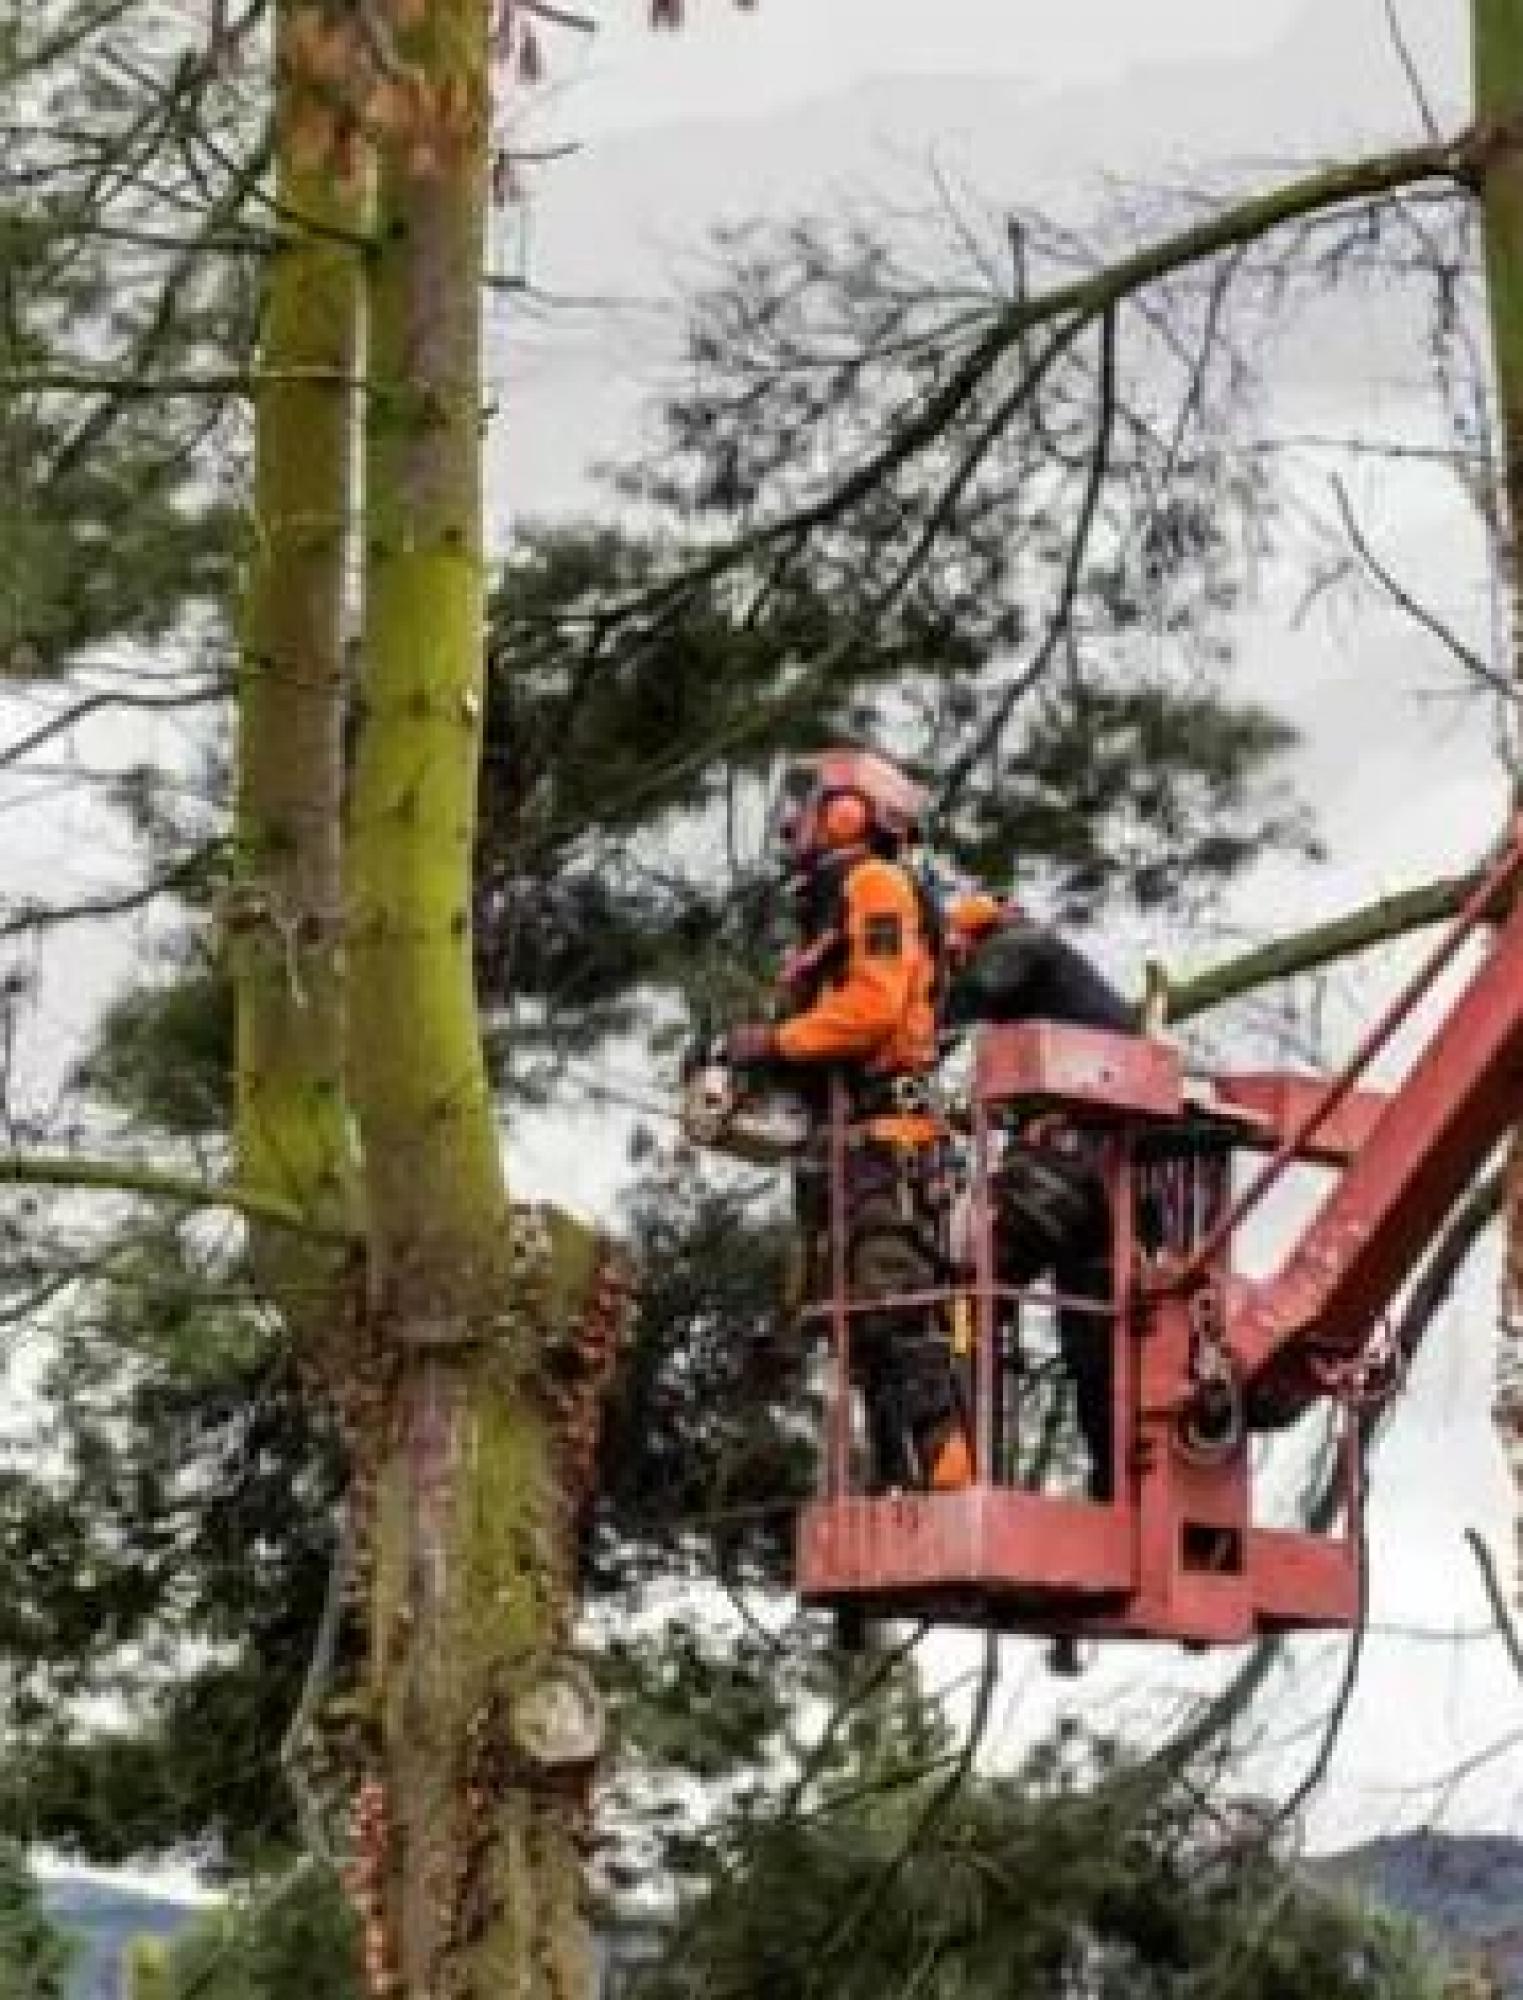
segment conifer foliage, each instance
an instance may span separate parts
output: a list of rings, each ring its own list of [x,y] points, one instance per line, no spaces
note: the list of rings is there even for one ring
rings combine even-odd
[[[771,952],[762,829],[778,759],[827,736],[883,736],[934,783],[946,855],[1063,913],[1190,904],[1267,847],[1312,844],[1277,775],[1287,729],[1231,677],[1229,619],[1274,520],[1262,464],[1230,449],[1243,376],[1220,332],[1226,291],[1254,277],[1248,247],[1287,220],[1368,215],[1418,186],[1458,199],[1497,159],[1474,133],[1304,177],[1106,262],[1031,216],[910,246],[869,221],[742,232],[686,315],[684,386],[656,411],[657,453],[613,480],[605,517],[524,530],[495,573],[483,539],[481,285],[485,207],[516,169],[493,126],[493,87],[540,74],[540,29],[577,16],[534,0],[218,0],[192,28],[170,0],[0,0],[0,670],[9,693],[50,705],[0,749],[14,774],[103,714],[176,712],[206,723],[195,749],[106,774],[145,839],[146,879],[68,909],[31,896],[0,920],[23,953],[66,920],[174,907],[186,918],[154,976],[112,1011],[70,1123],[46,1103],[4,1108],[3,1324],[45,1335],[33,1448],[0,1463],[3,1824],[114,1859],[198,1842],[227,1870],[325,1853],[341,1871],[368,1998],[566,2000],[588,1970],[581,1884],[602,1728],[576,1621],[584,1584],[614,1607],[604,1662],[638,1779],[697,1778],[734,1793],[712,1872],[679,1805],[650,1840],[692,1896],[660,1993],[1239,1992],[1423,1992],[1405,1944],[1302,1894],[1263,1841],[1228,1838],[1188,1788],[1149,1784],[1110,1746],[1048,1746],[1014,1778],[982,1782],[904,1673],[858,1703],[815,1629],[719,1644],[703,1620],[618,1629],[650,1579],[776,1582],[809,1459],[807,1357],[774,1324],[782,1235],[736,1189],[701,1186],[686,1159],[652,1159],[622,1254],[563,1214],[509,1203],[498,1123],[529,1090],[579,1089],[577,1061],[614,1033],[661,1061],[684,1017],[739,1002]],[[256,1902],[187,1979],[204,1987],[223,1944],[282,1968],[329,1924],[331,1878],[301,1874],[302,1895]],[[841,1751],[777,1778],[802,1701],[826,1694],[846,1717]],[[6,1081],[30,963],[3,987]]]

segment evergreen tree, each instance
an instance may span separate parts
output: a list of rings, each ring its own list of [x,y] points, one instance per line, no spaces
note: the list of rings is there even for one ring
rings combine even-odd
[[[10,2000],[67,2000],[69,1970],[73,1954],[70,1946],[45,1913],[38,1890],[19,1848],[7,1841],[0,1841],[0,1991]]]
[[[241,144],[247,124],[234,94],[213,67],[187,58],[163,8],[137,0],[107,13],[80,0],[38,0],[0,13],[0,81],[6,108],[0,163],[0,676],[29,681],[85,666],[96,698],[152,707],[204,700],[227,682],[217,665],[213,614],[226,599],[237,536],[236,470],[241,453],[229,394],[173,394],[174,385],[214,369],[232,387],[249,343],[253,279],[273,237],[245,208],[260,148]],[[201,142],[201,120],[228,145],[220,166]]]
[[[368,1593],[369,1690],[340,1780],[363,1774],[372,1971],[431,1991],[437,1963],[472,1984],[576,1966],[574,1788],[524,1774],[513,1718],[541,1686],[578,1693],[568,1657],[571,1521],[600,1359],[580,1305],[592,1246],[552,1223],[548,1257],[512,1258],[468,948],[473,900],[498,1014],[521,1044],[536,1012],[620,1027],[690,976],[682,943],[704,927],[713,891],[666,865],[699,814],[762,790],[771,757],[822,727],[903,729],[913,754],[944,772],[945,839],[960,859],[998,875],[1016,850],[1043,857],[1065,908],[1120,889],[1158,901],[1298,825],[1253,786],[1284,735],[1260,709],[1227,703],[1210,675],[1212,632],[1262,500],[1210,447],[1207,397],[1194,385],[1174,446],[1139,418],[1117,331],[1132,290],[1284,221],[1424,181],[1465,184],[1495,164],[1496,142],[1437,145],[1312,178],[1102,271],[1063,281],[1048,264],[961,319],[906,319],[880,244],[803,234],[745,271],[694,336],[699,389],[668,412],[675,452],[634,494],[666,526],[653,543],[602,542],[591,581],[551,545],[548,619],[520,574],[509,602],[500,774],[486,776],[480,854],[472,839],[482,718],[475,282],[484,182],[485,13],[446,2],[391,11],[415,90],[398,90],[367,18],[316,5],[278,7],[277,201],[285,275],[362,246],[373,365],[368,387],[367,660],[345,764],[335,555],[347,468],[344,367],[307,366],[308,325],[269,277],[256,375],[229,330],[240,386],[256,389],[261,550],[285,541],[281,562],[253,585],[244,626],[234,885],[207,977],[235,989],[234,1089],[181,1096],[181,1126],[232,1100],[240,1177],[228,1185],[119,1160],[76,1165],[77,1182],[179,1206],[226,1202],[253,1226],[252,1258],[209,1249],[200,1225],[81,1246],[67,1217],[54,1241],[25,1209],[9,1243],[19,1312],[74,1291],[79,1323],[125,1324],[127,1368],[185,1381],[207,1357],[179,1453],[156,1405],[132,1410],[91,1367],[52,1378],[70,1457],[10,1479],[19,1655],[41,1670],[21,1701],[36,1757],[12,1779],[21,1820],[79,1749],[76,1792],[56,1791],[53,1818],[81,1830],[102,1759],[51,1695],[89,1692],[79,1637],[102,1602],[113,1673],[146,1630],[225,1645],[248,1698],[245,1614],[261,1580],[309,1636],[327,1598],[334,1431],[343,1431]],[[164,375],[109,377],[52,351],[60,321],[31,319],[3,381],[21,471],[71,455],[60,424],[143,443],[123,412],[181,393]],[[295,1493],[309,1545],[295,1546],[270,1489],[256,1491],[203,1581],[183,1545],[214,1494],[219,1395],[245,1441],[267,1379],[292,1392],[252,1455]],[[65,602],[41,561],[12,589],[12,670],[38,671],[111,634],[154,636],[164,607]],[[690,748],[639,736],[619,769],[631,715],[664,689],[688,634],[692,661],[736,658]],[[201,156],[225,51],[221,13],[214,62],[177,60],[147,88],[166,142]],[[1126,672],[1128,635],[1139,625],[1204,636],[1185,683]],[[346,202],[366,146],[378,152],[382,231],[369,239],[285,196]],[[141,1081],[158,1032],[137,1006],[99,1069],[117,1090]],[[175,1353],[175,1314],[131,1326],[165,1279],[219,1318]],[[550,815],[517,747],[540,732],[572,744]],[[789,301],[833,312],[860,337],[844,370]],[[6,29],[5,58],[25,74],[64,10]],[[86,542],[136,477],[69,497]],[[548,881],[564,886],[564,916],[526,953],[526,917]],[[294,434],[322,416],[329,445],[288,485]],[[838,436],[846,475],[822,487],[806,440]],[[242,221],[251,181],[224,168],[219,228]],[[309,557],[322,572],[288,629],[282,590]],[[730,1496],[736,1438],[695,1421]],[[197,1770],[179,1824],[217,1822]],[[353,980],[341,992],[333,925],[342,895]],[[271,1637],[293,1696],[304,1667],[284,1630]],[[177,501],[173,468],[156,459],[148,508]],[[267,1783],[273,1739],[267,1712],[247,1736]],[[710,1344],[717,1312],[695,1292],[681,1308]],[[201,362],[214,330],[148,356]],[[16,1179],[68,1180],[58,1159],[20,1161]],[[264,1830],[246,1796],[227,1821],[241,1839]],[[348,875],[332,842],[347,777]],[[222,377],[199,375],[188,401],[215,408]],[[605,1520],[583,1542],[604,1562],[617,1539]],[[681,1455],[651,1482],[663,1494],[690,1473]],[[157,1798],[131,1837],[174,1824]],[[766,1535],[724,1560],[765,1563]],[[70,226],[93,241],[92,209],[76,205]]]
[[[1319,1887],[1280,1854],[1261,1817],[1195,1785],[1173,1782],[1111,1745],[1064,1736],[1037,1747],[1009,1778],[985,1779],[958,1770],[945,1733],[907,1682],[897,1695],[859,1706],[810,1775],[810,1791],[745,1805],[690,1857],[701,1877],[688,1903],[665,1918],[666,1950],[632,1985],[640,2000],[734,2000],[927,1994],[957,2000],[1183,2000],[1203,1990],[1244,2000],[1437,2000],[1450,1991],[1446,1962],[1401,1918]],[[164,2000],[281,2000],[298,1986],[318,2000],[360,2000],[353,1925],[333,1877],[310,1866],[261,1885],[199,1921],[169,1952],[158,1978]]]
[[[313,2000],[360,2000],[365,1990],[360,1977],[353,1916],[331,1871],[309,1865],[277,1878],[256,1883],[234,1901],[199,1918],[169,1949],[161,1976],[161,2000],[285,2000],[298,1991]]]
[[[998,1780],[931,1768],[901,1754],[870,1778],[830,1783],[793,1811],[739,1820],[713,1853],[706,1890],[686,1912],[662,1968],[638,1989],[645,2000],[764,2000],[870,2000],[886,1994],[933,1994],[944,2000],[1180,2000],[1205,1991],[1241,2000],[1438,2000],[1445,1989],[1441,1962],[1402,1921],[1320,1891],[1279,1854],[1261,1815],[1237,1813],[1216,1770],[1209,1789],[1124,1754],[1116,1744],[1062,1735],[1035,1748],[1019,1771]]]

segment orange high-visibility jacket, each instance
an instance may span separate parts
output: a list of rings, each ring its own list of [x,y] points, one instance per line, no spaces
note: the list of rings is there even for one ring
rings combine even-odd
[[[839,967],[810,1005],[777,1028],[776,1047],[785,1060],[801,1063],[851,1062],[874,1076],[913,1073],[932,1068],[936,1055],[935,989],[938,969],[919,890],[909,871],[893,862],[868,855],[848,871],[841,885]]]

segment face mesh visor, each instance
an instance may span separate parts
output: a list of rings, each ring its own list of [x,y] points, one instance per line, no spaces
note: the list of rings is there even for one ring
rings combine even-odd
[[[784,773],[779,783],[769,820],[768,839],[770,848],[791,853],[795,851],[798,835],[815,798],[817,787],[816,774],[807,766],[793,765]]]

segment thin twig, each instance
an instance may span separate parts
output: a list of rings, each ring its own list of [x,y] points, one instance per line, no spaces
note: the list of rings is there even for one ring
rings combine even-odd
[[[1519,1679],[1523,1682],[1523,1643],[1501,1587],[1494,1560],[1490,1550],[1477,1530],[1466,1528],[1465,1538],[1480,1571],[1482,1582],[1508,1657]]]
[[[79,1155],[11,1152],[0,1154],[0,1186],[26,1189],[47,1188],[108,1193],[161,1201],[183,1209],[229,1209],[246,1217],[326,1241],[348,1241],[348,1233],[313,1221],[298,1205],[266,1191],[240,1188],[234,1184],[215,1185],[140,1162]]]
[[[820,1992],[819,1977],[829,1978],[830,1962],[856,1939],[880,1909],[910,1861],[953,1803],[969,1775],[990,1719],[999,1666],[999,1641],[996,1632],[985,1632],[983,1659],[969,1727],[951,1770],[934,1792],[889,1861],[858,1898],[844,1918],[815,1954],[817,1977],[811,1981],[809,1993]]]
[[[598,32],[598,23],[594,17],[553,3],[553,0],[517,0],[518,10],[556,25],[589,35]]]
[[[1099,407],[1088,475],[1068,549],[1062,582],[1041,643],[1030,664],[1012,679],[970,745],[954,760],[937,794],[937,809],[945,813],[956,801],[975,767],[984,757],[995,753],[1018,702],[1043,678],[1069,630],[1108,468],[1116,407],[1116,307],[1107,308],[1101,322]]]
[[[0,395],[45,394],[107,395],[136,401],[252,397],[267,387],[327,385],[348,390],[368,390],[368,383],[343,371],[322,367],[176,374],[157,377],[140,377],[104,371],[57,367],[0,374]]]
[[[337,1533],[317,1632],[298,1703],[279,1747],[279,1762],[293,1796],[307,1849],[331,1867],[334,1858],[321,1815],[300,1766],[315,1715],[331,1679],[352,1563],[354,1534],[351,1512],[346,1502],[339,1502]]]
[[[1421,602],[1399,580],[1374,550],[1359,524],[1342,478],[1333,476],[1331,484],[1345,532],[1362,565],[1404,614],[1438,640],[1469,674],[1511,702],[1518,700],[1518,689],[1510,677],[1490,665],[1440,617]]]
[[[1342,1677],[1311,1765],[1293,1790],[1276,1808],[1272,1824],[1278,1828],[1292,1823],[1326,1778],[1352,1702],[1365,1648],[1368,1582],[1364,1523],[1361,1509],[1358,1537],[1357,1571],[1359,1579],[1359,1604],[1345,1659]]]
[[[933,504],[916,539],[889,583],[871,606],[876,617],[888,611],[931,552],[940,533],[950,521],[976,473],[1021,408],[1034,397],[1051,368],[1079,335],[1086,322],[1078,318],[1061,325],[1038,357],[1022,373],[987,418]]]
[[[1396,0],[1383,0],[1386,22],[1391,43],[1403,70],[1421,120],[1430,139],[1437,140],[1440,132],[1439,124],[1402,26]]]
[[[847,1721],[885,1685],[893,1673],[916,1649],[929,1628],[925,1620],[916,1625],[906,1639],[876,1655],[865,1672],[859,1675],[837,1704],[815,1743],[803,1760],[794,1782],[780,1804],[778,1814],[779,1819],[791,1817],[796,1813],[808,1788],[828,1761],[832,1749]]]
[[[22,904],[0,921],[0,939],[26,935],[78,921],[126,915],[142,909],[161,896],[178,893],[205,878],[209,865],[223,852],[223,842],[216,840],[205,843],[180,861],[132,889],[89,897],[68,905]]]
[[[1449,140],[1407,148],[1316,171],[1268,191],[1226,205],[1202,219],[1085,274],[997,307],[961,359],[933,393],[917,401],[874,451],[825,493],[769,520],[761,521],[708,553],[680,575],[632,597],[627,611],[654,610],[673,600],[680,601],[764,549],[835,523],[941,436],[966,407],[995,367],[1036,328],[1074,318],[1090,322],[1110,316],[1135,293],[1289,224],[1435,180],[1463,189],[1474,185],[1488,139],[1478,128],[1467,127]]]
[[[75,20],[35,48],[21,53],[6,67],[5,80],[8,88],[14,89],[26,75],[37,73],[71,56],[101,30],[112,25],[136,5],[138,0],[107,0],[107,4],[94,13]]]
[[[95,693],[82,698],[24,735],[0,747],[0,769],[24,759],[49,742],[69,732],[90,716],[111,707],[153,712],[170,711],[209,704],[226,700],[229,690],[226,686],[216,685],[173,695],[142,695],[123,693]]]

